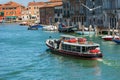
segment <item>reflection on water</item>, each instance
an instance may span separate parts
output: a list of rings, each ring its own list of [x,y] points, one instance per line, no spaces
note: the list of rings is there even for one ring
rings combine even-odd
[[[71,66],[75,68],[77,68],[79,65],[79,69],[93,69],[92,75],[93,74],[95,76],[101,76],[101,68],[99,66],[100,61],[101,61],[103,60],[96,61],[98,60],[83,60],[73,57],[68,56],[64,56],[53,54],[52,53],[49,49],[47,49],[47,53],[51,53],[49,54],[51,55],[56,59],[60,62],[59,63],[66,65],[67,67],[71,67]]]

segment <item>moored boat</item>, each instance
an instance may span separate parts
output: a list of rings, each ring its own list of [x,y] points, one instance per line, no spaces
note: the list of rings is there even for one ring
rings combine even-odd
[[[29,24],[26,22],[21,22],[19,25],[24,26]]]
[[[57,31],[58,30],[57,26],[49,25],[48,26],[44,26],[42,29],[45,31]]]
[[[106,35],[101,38],[104,39],[106,41],[112,41],[114,39],[112,38],[117,39],[120,37],[118,36]]]
[[[83,31],[85,32],[81,31],[76,31],[74,32],[80,35],[94,35],[95,33],[95,31]]]
[[[69,26],[69,27],[61,23],[60,25],[59,23],[58,31],[61,32],[69,32],[67,33],[71,32],[74,32],[76,28],[77,27]]]
[[[66,35],[62,35],[60,39],[47,39],[46,41],[46,45],[53,51],[57,52],[57,54],[66,55],[72,56],[82,59],[88,59],[95,60],[100,59],[102,58],[102,54],[100,50],[100,45],[96,43],[94,43],[90,41],[88,41],[84,38],[77,37],[73,36]]]
[[[39,24],[31,24],[30,26],[29,24],[28,30],[38,30],[38,28],[42,28],[44,27]]]
[[[114,42],[118,44],[120,44],[120,38],[118,39],[113,39]]]

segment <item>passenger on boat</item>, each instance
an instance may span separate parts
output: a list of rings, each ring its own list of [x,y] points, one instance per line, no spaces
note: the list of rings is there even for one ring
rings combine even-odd
[[[60,40],[56,40],[54,41],[57,45],[57,50],[59,47],[61,42],[61,38]]]

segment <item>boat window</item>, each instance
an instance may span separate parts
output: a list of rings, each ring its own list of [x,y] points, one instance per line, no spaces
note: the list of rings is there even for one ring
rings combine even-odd
[[[86,47],[82,47],[82,52],[86,52]]]
[[[76,51],[76,46],[71,46],[71,51]]]
[[[76,49],[77,52],[81,52],[81,47],[79,46],[77,46]]]
[[[62,48],[64,51],[65,47],[65,44],[62,44]]]
[[[67,50],[71,50],[71,46],[69,44],[67,47]]]

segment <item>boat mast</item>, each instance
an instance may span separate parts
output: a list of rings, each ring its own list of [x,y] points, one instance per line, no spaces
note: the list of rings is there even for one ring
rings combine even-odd
[[[108,31],[108,35],[110,35],[110,24],[109,22]]]

